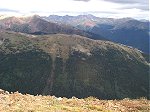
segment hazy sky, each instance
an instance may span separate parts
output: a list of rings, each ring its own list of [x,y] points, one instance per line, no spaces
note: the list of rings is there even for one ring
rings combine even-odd
[[[116,18],[129,17],[141,19],[148,19],[149,17],[149,1],[147,0],[0,0],[0,14],[21,15],[19,14],[23,15],[38,14],[44,16],[44,15],[47,16],[53,14],[64,15],[68,14],[69,15],[90,14],[101,17],[114,17]]]

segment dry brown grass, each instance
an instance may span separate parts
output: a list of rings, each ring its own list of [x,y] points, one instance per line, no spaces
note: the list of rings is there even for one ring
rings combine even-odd
[[[89,97],[84,99],[79,99],[74,97],[69,99],[65,98],[58,98],[54,96],[43,96],[39,95],[35,96],[27,94],[25,95],[24,95],[20,93],[17,92],[9,94],[7,93],[1,93],[0,96],[0,112],[149,112],[150,110],[150,101],[144,98],[131,100],[130,99],[116,100],[100,100],[93,97]]]

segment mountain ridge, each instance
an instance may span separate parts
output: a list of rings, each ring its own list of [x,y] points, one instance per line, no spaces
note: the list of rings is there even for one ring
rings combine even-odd
[[[34,35],[24,34],[6,31],[1,31],[0,34],[0,70],[0,76],[1,80],[0,84],[0,88],[11,91],[18,91],[22,93],[39,94],[50,95],[69,97],[75,96],[81,98],[90,96],[94,96],[99,98],[108,99],[121,99],[126,97],[133,98],[144,97],[148,97],[149,82],[148,79],[149,63],[146,59],[144,55],[136,49],[124,46],[108,41],[99,40],[95,40],[89,39],[85,37],[77,35],[56,34],[46,35]]]
[[[34,15],[34,16],[18,18],[19,17],[11,17],[0,20],[0,28],[14,31],[19,32],[35,34],[40,35],[55,33],[75,34],[88,37],[94,39],[98,40],[105,39],[103,40],[108,40],[137,48],[145,53],[149,54],[149,26],[149,21],[141,21],[131,18],[123,18],[119,19],[107,18],[102,18],[96,17],[92,15],[85,15],[71,16],[67,15],[65,16],[51,15],[48,17],[41,17],[37,15]]]
[[[48,17],[42,17],[50,21],[56,22],[57,23],[61,23],[68,24],[83,30],[91,32],[97,34],[101,35],[107,39],[111,41],[134,47],[137,48],[142,51],[149,54],[149,45],[150,41],[149,36],[149,21],[135,20],[137,19],[129,18],[122,18],[118,19],[108,18],[104,18],[96,17],[92,15],[88,15],[70,16],[61,16],[51,15]]]
[[[12,31],[25,33],[32,34],[40,35],[49,34],[63,33],[66,34],[75,34],[88,37],[94,39],[101,39],[108,40],[103,37],[99,35],[86,31],[84,31],[69,25],[61,24],[61,25],[56,23],[50,22],[37,15],[34,15],[34,16],[22,18],[12,17],[10,17],[0,20],[0,29],[3,29]]]

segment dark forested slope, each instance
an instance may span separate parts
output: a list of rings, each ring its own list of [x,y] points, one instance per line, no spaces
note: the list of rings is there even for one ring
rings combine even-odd
[[[109,41],[93,40],[81,36],[75,35],[58,34],[44,35],[36,36],[38,35],[30,35],[18,33],[9,32],[1,31],[0,34],[0,88],[10,91],[18,91],[23,93],[52,95],[70,97],[74,96],[78,97],[82,97],[93,96],[103,99],[112,99],[130,97],[128,98],[148,97],[149,79],[148,77],[149,65],[144,55],[136,49],[131,48],[110,42]]]

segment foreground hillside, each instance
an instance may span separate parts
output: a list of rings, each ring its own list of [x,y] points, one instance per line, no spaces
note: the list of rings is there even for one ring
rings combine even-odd
[[[150,110],[150,105],[149,107],[150,101],[143,98],[139,99],[129,100],[131,99],[115,100],[100,100],[93,97],[83,98],[85,99],[80,99],[73,97],[69,99],[60,97],[58,98],[54,96],[43,96],[39,95],[35,96],[27,94],[25,95],[22,94],[17,92],[9,94],[8,92],[2,92],[2,90],[0,90],[0,112],[149,112]]]
[[[149,65],[145,56],[139,50],[107,41],[95,40],[89,39],[85,37],[76,35],[57,34],[45,35],[30,35],[18,33],[10,32],[6,32],[2,31],[0,34],[0,88],[13,92],[18,91],[22,93],[50,95],[61,96],[68,97],[69,98],[73,96],[80,98],[91,96],[106,99],[116,99],[131,98],[148,97],[149,83],[148,72],[149,74]]]

